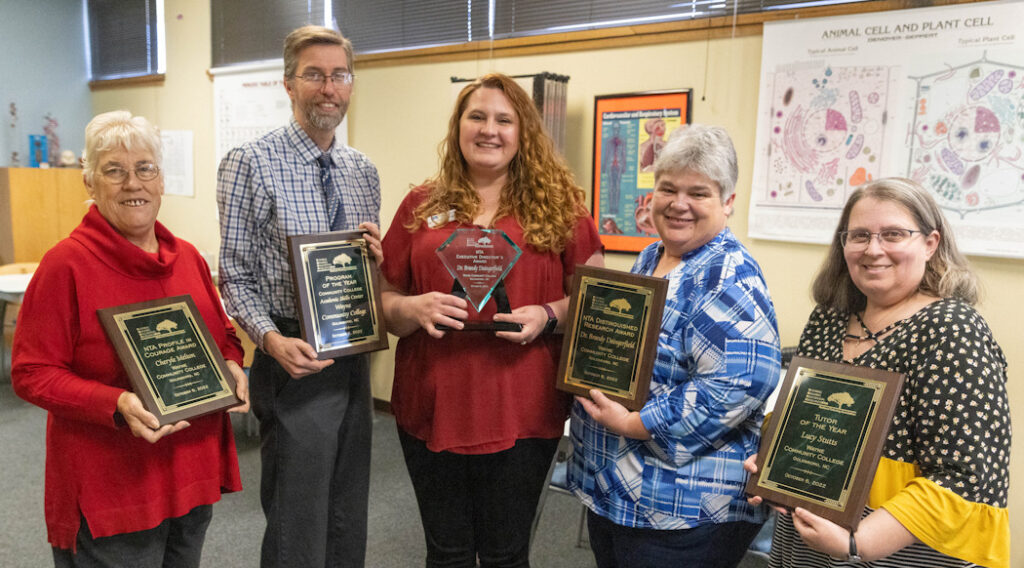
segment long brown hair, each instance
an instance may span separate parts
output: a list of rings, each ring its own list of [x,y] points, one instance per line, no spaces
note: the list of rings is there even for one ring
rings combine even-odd
[[[857,202],[867,197],[898,204],[905,208],[915,220],[918,230],[927,233],[938,231],[940,239],[935,252],[927,262],[919,290],[940,298],[956,297],[970,304],[976,303],[979,297],[977,280],[966,258],[958,249],[952,229],[931,195],[917,182],[903,178],[881,178],[858,187],[850,196],[843,210],[826,258],[813,283],[812,296],[817,304],[849,313],[858,312],[866,307],[866,297],[854,284],[849,274],[841,240],[841,233],[847,230],[852,209]]]
[[[435,177],[424,182],[428,190],[427,199],[416,208],[412,222],[406,227],[412,232],[431,216],[440,215],[447,219],[448,210],[455,209],[457,221],[471,223],[482,203],[469,178],[467,164],[460,147],[460,122],[471,94],[482,87],[501,90],[515,109],[519,122],[519,149],[509,165],[508,181],[502,191],[495,219],[511,214],[522,226],[527,243],[542,251],[562,252],[571,238],[577,218],[588,215],[583,190],[576,182],[564,159],[555,149],[552,140],[544,130],[540,115],[528,94],[511,78],[502,74],[492,73],[475,80],[460,92],[450,119],[448,133],[440,148],[440,170]]]

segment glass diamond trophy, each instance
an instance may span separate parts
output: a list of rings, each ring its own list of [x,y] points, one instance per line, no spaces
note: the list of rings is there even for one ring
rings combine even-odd
[[[452,294],[466,299],[479,314],[492,296],[500,313],[510,313],[511,309],[503,280],[521,256],[521,250],[504,231],[497,229],[459,228],[437,249],[436,253],[454,280]],[[510,322],[478,321],[466,321],[463,330],[474,331],[521,331],[521,324]],[[451,330],[446,326],[436,325],[438,330]]]

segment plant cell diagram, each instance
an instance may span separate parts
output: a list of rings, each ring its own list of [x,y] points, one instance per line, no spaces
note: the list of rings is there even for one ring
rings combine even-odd
[[[916,84],[913,118],[907,129],[909,152],[906,175],[930,188],[943,209],[957,214],[962,219],[973,213],[987,212],[992,213],[1024,203],[1024,74],[1024,67],[990,60],[983,53],[981,59],[957,66],[945,65],[942,69],[923,75],[910,77]]]

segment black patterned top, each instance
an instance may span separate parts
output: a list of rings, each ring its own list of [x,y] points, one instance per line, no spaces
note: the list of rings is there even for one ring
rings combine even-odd
[[[1006,388],[1006,359],[983,318],[969,305],[957,299],[945,299],[926,305],[851,363],[906,374],[906,380],[881,457],[917,466],[920,477],[950,491],[969,504],[979,504],[984,509],[1006,509],[1009,483],[1008,467],[1011,438],[1010,413]],[[843,361],[843,345],[850,314],[819,306],[814,310],[802,332],[798,355],[834,362]],[[793,528],[790,518],[780,517],[772,547],[772,566],[849,566],[807,549]],[[877,567],[940,566],[970,567],[974,564],[941,553],[919,542],[883,560],[869,564]],[[930,538],[911,529],[919,539],[929,542]]]

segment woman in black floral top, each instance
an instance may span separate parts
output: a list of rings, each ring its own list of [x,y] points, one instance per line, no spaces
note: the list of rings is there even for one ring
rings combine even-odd
[[[938,567],[1009,568],[1008,472],[1011,431],[1006,386],[1006,360],[983,318],[971,307],[977,299],[977,281],[955,243],[951,229],[932,198],[920,185],[907,179],[889,178],[872,181],[853,192],[843,211],[825,263],[814,282],[813,295],[817,305],[803,331],[799,346],[799,355],[906,373],[907,377],[871,489],[867,508],[855,534],[801,508],[780,516],[773,539],[770,565],[774,567],[824,567],[857,565],[857,558],[875,568]]]

